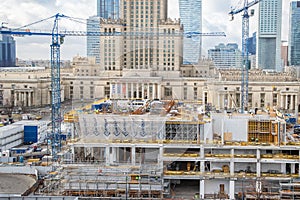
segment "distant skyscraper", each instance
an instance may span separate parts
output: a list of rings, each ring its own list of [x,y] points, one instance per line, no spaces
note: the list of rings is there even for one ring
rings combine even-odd
[[[289,30],[290,28],[289,35],[289,40],[288,51],[289,49],[288,57],[289,65],[295,65],[300,66],[300,1],[294,1],[290,3],[290,17]]]
[[[256,55],[256,33],[257,32],[253,33],[252,37],[249,37],[248,42],[247,40],[247,44],[249,55]]]
[[[259,16],[258,39],[257,62],[258,68],[269,70],[282,71],[281,60],[281,33],[282,11],[282,0],[264,0],[259,3]]]
[[[0,67],[10,67],[15,66],[16,62],[16,52],[15,41],[12,36],[8,35],[4,35],[0,34]]]
[[[179,0],[179,6],[181,23],[182,23],[184,30],[185,33],[190,32],[202,32],[202,0]],[[183,46],[183,63],[186,64],[198,63],[198,61],[201,56],[201,52],[202,38],[198,36],[199,37],[194,36],[190,38],[184,37]]]
[[[120,0],[97,0],[97,16],[98,16],[105,19],[111,18],[112,19],[119,19],[120,15],[119,16],[120,11],[119,13],[120,4]]]
[[[87,56],[90,57],[95,57],[96,59],[96,63],[99,64],[100,62],[100,36],[87,35]],[[100,17],[96,16],[91,16],[87,21],[87,32],[100,32]]]
[[[91,16],[87,21],[87,31],[90,32],[99,32],[100,30],[100,18],[107,19],[119,19],[120,17],[120,0],[97,0],[97,16]],[[87,36],[87,56],[90,57],[95,57],[97,62],[95,63],[100,64],[100,36],[96,36],[91,35]]]
[[[216,46],[215,45],[215,49],[209,49],[208,52],[208,57],[213,60],[214,63],[216,68],[239,68],[242,64],[242,59],[241,52],[238,48],[238,44],[234,43],[232,43],[225,45],[222,43]]]

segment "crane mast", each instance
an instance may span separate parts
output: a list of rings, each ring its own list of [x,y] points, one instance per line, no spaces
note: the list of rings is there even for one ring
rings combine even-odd
[[[58,26],[59,17],[63,17],[62,15],[58,14],[56,14],[54,21],[54,25],[52,31],[52,44],[50,45],[51,49],[51,112],[51,118],[52,130],[51,139],[52,151],[52,155],[54,159],[57,159],[57,153],[60,152],[61,146],[61,139],[60,141],[61,133],[61,123],[62,119],[61,114],[61,99],[60,76],[60,37],[59,33]]]
[[[242,17],[242,58],[243,60],[241,68],[241,113],[243,113],[248,110],[248,97],[249,89],[248,91],[249,79],[249,70],[250,66],[249,57],[248,45],[249,31],[249,18],[255,13],[251,13],[251,15],[249,15],[249,11],[248,9],[256,4],[262,0],[256,0],[249,3],[248,4],[248,0],[244,0],[244,4],[242,8],[236,10],[232,10],[232,11],[228,13],[231,15],[233,20],[233,15],[243,12]]]

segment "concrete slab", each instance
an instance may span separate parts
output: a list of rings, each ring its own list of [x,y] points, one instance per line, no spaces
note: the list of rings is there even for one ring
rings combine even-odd
[[[29,175],[13,174],[0,174],[0,195],[3,194],[3,195],[7,194],[11,194],[20,195],[22,194],[31,187],[33,186],[36,181],[34,177]]]

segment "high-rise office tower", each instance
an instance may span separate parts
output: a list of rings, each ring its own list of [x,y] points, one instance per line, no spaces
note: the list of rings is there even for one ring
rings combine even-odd
[[[185,33],[190,32],[202,32],[202,0],[179,0],[179,5],[181,24],[183,25],[184,31]],[[194,36],[189,38],[185,36],[183,43],[183,63],[185,64],[189,64],[198,63],[199,58],[201,57],[201,53],[202,39],[200,36]]]
[[[16,65],[16,52],[15,41],[12,36],[8,35],[4,35],[0,34],[0,67],[12,67]]]
[[[234,43],[230,43],[226,45],[222,43],[218,45],[213,49],[209,49],[208,52],[208,57],[213,60],[214,63],[216,68],[240,68],[240,67],[242,64],[242,57],[241,52],[238,48],[238,44]]]
[[[97,0],[97,16],[91,16],[87,21],[87,32],[99,32],[100,30],[100,20],[101,18],[106,19],[119,19],[120,15],[120,0]],[[87,38],[87,56],[90,57],[95,57],[96,64],[100,64],[100,36],[88,35]]]
[[[90,57],[94,57],[95,59],[95,61],[98,65],[100,62],[100,36],[94,35],[88,35],[87,38],[87,56]],[[100,30],[100,17],[98,16],[91,16],[87,21],[87,32],[99,32]]]
[[[295,65],[300,66],[300,1],[294,1],[290,3],[290,18],[289,29],[289,33],[288,58],[289,65]]]
[[[258,68],[277,71],[282,71],[281,60],[281,34],[282,12],[282,0],[264,0],[259,3],[259,24],[258,31],[257,58],[257,62]]]
[[[111,18],[112,19],[119,19],[120,15],[119,17],[120,0],[97,0],[97,16],[98,16],[105,19]]]

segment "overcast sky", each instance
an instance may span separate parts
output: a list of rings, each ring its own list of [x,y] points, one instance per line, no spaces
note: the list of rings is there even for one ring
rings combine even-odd
[[[89,16],[96,15],[96,0],[1,0],[0,7],[0,21],[8,23],[7,27],[19,27],[51,16],[57,13],[61,13],[73,17],[87,19]],[[202,32],[225,32],[228,37],[203,37],[203,48],[202,52],[206,54],[207,50],[213,47],[221,42],[226,43],[236,43],[241,44],[241,31],[242,29],[241,14],[236,14],[234,21],[230,21],[228,13],[232,7],[240,7],[241,0],[202,0],[203,8],[203,18],[202,22],[203,28]],[[23,59],[50,59],[50,48],[51,38],[43,36],[28,36],[16,38],[17,44],[17,57]],[[86,56],[86,37],[67,37],[61,48],[61,59],[69,59],[78,54],[82,56]],[[282,39],[287,41],[288,25],[288,9],[290,0],[283,0],[283,30]],[[60,22],[62,29],[70,30],[86,30],[85,25],[64,20]],[[178,0],[169,0],[169,16],[172,18],[179,18]],[[257,29],[258,6],[255,5],[256,12],[254,17],[250,18],[250,37]],[[39,25],[31,28],[44,29],[50,30],[53,25],[53,20],[44,22]]]

